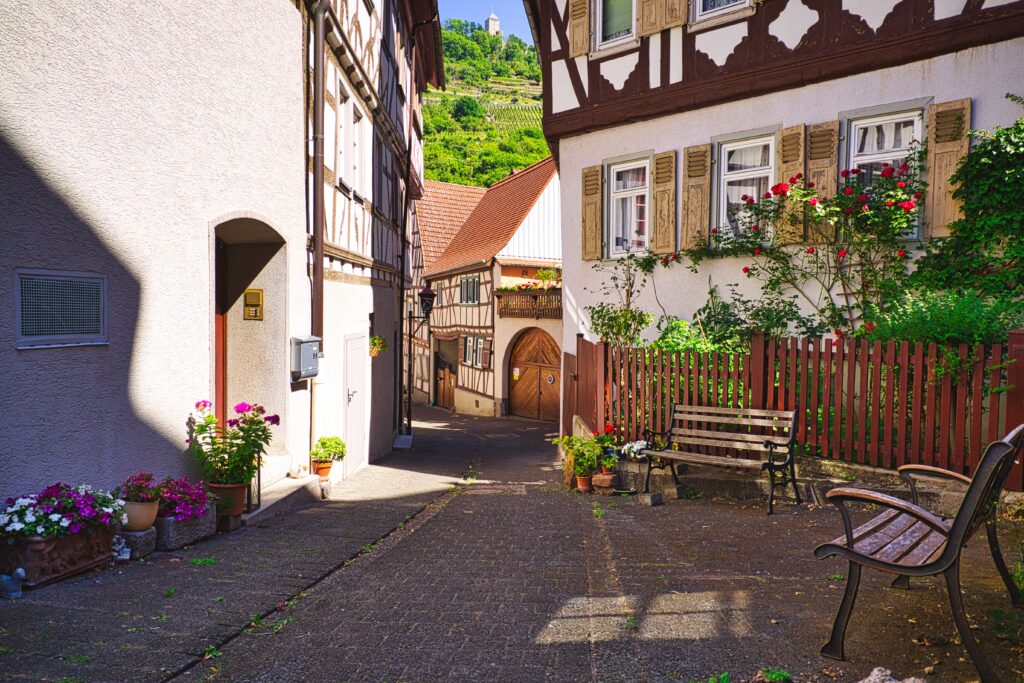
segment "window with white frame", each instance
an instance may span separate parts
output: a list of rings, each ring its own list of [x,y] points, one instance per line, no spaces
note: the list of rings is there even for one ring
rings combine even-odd
[[[610,184],[609,233],[610,256],[617,256],[646,249],[648,242],[649,172],[649,160],[624,162],[610,166],[609,171]]]
[[[360,154],[362,149],[363,123],[363,115],[359,110],[358,106],[353,105],[352,145],[351,143],[352,157],[352,179],[353,189],[362,195],[365,191],[362,174],[363,172],[363,166]]]
[[[872,185],[874,179],[886,165],[900,166],[909,154],[913,143],[921,140],[923,120],[922,112],[918,110],[880,116],[851,120],[848,125],[849,158],[849,167],[861,169],[861,178],[866,185]]]
[[[724,14],[730,11],[748,6],[750,0],[697,0],[696,4],[695,19],[697,21]]]
[[[463,338],[463,362],[474,367],[482,368],[483,364],[483,356],[484,338],[477,336],[467,336]]]
[[[87,273],[35,270],[18,270],[15,294],[16,322],[16,347],[23,348],[107,343],[107,282],[105,276]]]
[[[718,223],[721,228],[730,228],[734,235],[738,235],[741,228],[738,221],[738,215],[746,202],[746,198],[758,199],[768,192],[773,183],[775,146],[775,136],[769,136],[733,142],[721,143],[719,150],[718,207]]]
[[[336,165],[337,173],[337,179],[342,182],[351,180],[345,164],[347,163],[349,154],[347,148],[348,143],[346,133],[349,127],[345,125],[347,118],[348,97],[345,91],[345,87],[343,81],[339,80],[339,85],[338,90],[339,94],[337,122],[338,126],[337,137],[337,143],[338,157]]]
[[[469,276],[461,279],[460,284],[460,303],[465,304],[479,304],[480,300],[480,276]]]
[[[627,40],[634,36],[635,15],[635,0],[599,0],[599,10],[597,14],[597,25],[598,47],[601,47]]]

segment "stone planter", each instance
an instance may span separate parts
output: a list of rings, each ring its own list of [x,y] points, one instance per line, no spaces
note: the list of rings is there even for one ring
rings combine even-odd
[[[173,517],[157,517],[155,524],[157,535],[155,547],[159,550],[175,550],[212,535],[216,532],[217,517],[215,504],[210,503],[207,507],[206,514],[186,521],[179,521]]]
[[[104,529],[61,537],[20,537],[0,540],[0,573],[9,575],[20,566],[26,574],[23,586],[29,589],[36,588],[110,563],[113,557],[112,543],[115,529]]]

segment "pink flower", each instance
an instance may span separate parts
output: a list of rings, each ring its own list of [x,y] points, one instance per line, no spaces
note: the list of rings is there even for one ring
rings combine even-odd
[[[206,410],[212,408],[212,403],[207,400],[200,400],[195,405],[196,410]]]
[[[235,412],[240,414],[248,412],[252,410],[252,405],[245,402],[240,402],[234,406]]]

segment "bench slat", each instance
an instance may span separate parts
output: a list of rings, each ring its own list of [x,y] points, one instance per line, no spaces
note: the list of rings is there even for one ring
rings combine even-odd
[[[933,529],[916,547],[899,562],[900,565],[907,566],[919,566],[926,563],[937,556],[944,547],[947,539],[946,535],[936,531]]]
[[[653,456],[696,464],[719,465],[719,466],[756,469],[760,469],[762,461],[724,456],[718,456],[699,454],[680,451],[648,451],[644,451],[648,457]]]
[[[857,527],[853,531],[853,535],[855,544],[863,539],[870,534],[882,528],[893,519],[896,515],[900,514],[898,510],[894,509],[889,509],[865,523]],[[836,538],[831,541],[832,544],[846,546],[847,540],[845,533],[843,535]]]
[[[673,428],[671,433],[676,436],[705,438],[717,440],[728,440],[749,442],[758,444],[760,447],[767,440],[771,440],[770,435],[751,434],[742,432],[735,432],[693,429]]]
[[[927,536],[931,528],[923,522],[917,521],[914,525],[873,555],[875,559],[892,564],[897,564],[920,542]]]
[[[774,417],[792,419],[794,411],[771,410],[746,408],[728,408],[701,406],[686,406],[677,404],[675,407],[675,412],[681,412],[701,414],[730,415],[747,415],[755,417]]]
[[[721,439],[707,439],[692,437],[675,437],[672,442],[682,445],[693,446],[697,445],[724,448],[732,448],[763,453],[769,452],[759,443]]]
[[[900,514],[886,526],[878,530],[873,534],[859,542],[855,543],[854,550],[863,554],[870,556],[893,541],[917,522],[916,518],[905,514]]]
[[[757,426],[788,430],[791,425],[791,418],[780,418],[776,419],[764,418],[727,417],[714,415],[702,415],[694,413],[688,413],[676,412],[674,416],[675,420],[680,421],[710,423],[743,425],[748,426]]]

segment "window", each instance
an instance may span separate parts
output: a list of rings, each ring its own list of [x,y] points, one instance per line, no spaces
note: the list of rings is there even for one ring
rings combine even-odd
[[[601,0],[597,19],[598,27],[599,47],[624,40],[632,37],[634,33],[634,0]]]
[[[480,300],[480,276],[463,277],[460,283],[460,303],[465,304],[479,304]]]
[[[699,0],[696,4],[696,20],[700,20],[719,15],[748,5],[748,0]]]
[[[915,111],[889,115],[852,120],[848,123],[850,147],[848,159],[850,168],[861,168],[863,181],[870,186],[885,164],[898,166],[908,156],[912,143],[921,140],[922,130],[922,111]]]
[[[339,181],[351,180],[348,176],[347,168],[345,164],[348,160],[346,129],[346,110],[348,99],[343,82],[339,80],[339,85],[338,90],[340,98],[338,104],[338,113],[337,120],[338,124],[337,139],[338,158],[336,163],[337,177]]]
[[[721,144],[719,156],[720,175],[718,185],[718,222],[721,227],[730,227],[734,235],[738,235],[741,227],[736,217],[744,204],[743,196],[758,198],[768,192],[773,182],[775,137],[771,136]]]
[[[644,160],[612,165],[609,170],[611,181],[609,224],[610,239],[608,241],[611,256],[620,255],[635,251],[643,251],[648,245],[648,236],[649,162]]]
[[[484,337],[467,336],[463,338],[463,362],[474,367],[481,368],[483,360]]]
[[[18,348],[107,343],[106,298],[106,278],[100,275],[53,271],[18,270],[15,295],[17,334],[16,344]]]
[[[363,116],[358,107],[353,105],[352,148],[352,174],[351,178],[354,190],[361,194],[365,194],[363,179],[361,174],[363,169],[360,157],[362,143],[363,127],[362,129]]]

